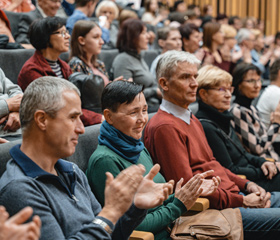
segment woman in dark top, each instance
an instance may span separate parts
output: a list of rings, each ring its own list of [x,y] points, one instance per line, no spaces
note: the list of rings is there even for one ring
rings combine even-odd
[[[196,115],[201,122],[203,127],[209,144],[216,159],[225,167],[237,174],[245,175],[248,179],[253,181],[268,191],[280,191],[280,175],[276,165],[272,162],[268,161],[264,158],[250,154],[244,149],[242,145],[230,124],[230,122],[233,118],[229,111],[231,99],[231,94],[233,91],[233,87],[231,86],[232,78],[230,74],[214,66],[209,65],[199,69],[197,81],[198,83],[199,109]]]
[[[147,32],[147,28],[144,23],[140,20],[136,19],[127,19],[122,25],[119,32],[117,43],[117,47],[121,53],[114,59],[112,66],[114,77],[122,76],[126,79],[132,78],[133,82],[144,85],[144,94],[149,106],[148,112],[152,112],[157,111],[160,101],[161,97],[161,93],[157,85],[157,82],[146,63],[140,54],[142,50],[146,50],[148,47],[148,43],[149,37]]]

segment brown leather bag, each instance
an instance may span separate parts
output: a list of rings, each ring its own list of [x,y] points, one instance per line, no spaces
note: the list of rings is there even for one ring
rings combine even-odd
[[[238,240],[243,240],[243,230],[242,217],[239,209],[237,207],[236,209],[228,208],[229,209],[219,210],[209,209],[192,216],[183,216],[177,219],[173,228],[170,235],[173,240],[178,240],[182,239],[187,240],[191,239],[210,240],[219,240],[223,239]]]

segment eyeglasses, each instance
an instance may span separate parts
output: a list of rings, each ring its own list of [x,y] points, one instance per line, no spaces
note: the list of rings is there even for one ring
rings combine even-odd
[[[62,30],[64,31],[59,32],[61,31],[58,31],[51,34],[60,34],[62,38],[65,38],[67,33],[67,35],[70,35],[68,30]]]
[[[255,85],[259,83],[262,83],[262,79],[256,79],[258,80],[253,79],[249,79],[247,80],[243,80],[243,82],[247,82],[248,84]]]
[[[217,88],[205,88],[208,90],[215,90],[222,94],[226,94],[226,92],[230,92],[232,94],[234,90],[234,87],[230,87],[228,88],[224,87],[221,87]]]

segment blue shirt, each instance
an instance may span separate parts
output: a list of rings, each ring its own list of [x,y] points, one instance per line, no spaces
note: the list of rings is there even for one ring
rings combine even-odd
[[[66,27],[70,34],[71,36],[75,23],[79,20],[91,20],[81,11],[76,9],[72,15],[67,19]],[[102,31],[102,38],[105,44],[106,43],[110,41],[110,31],[108,29],[100,27]]]

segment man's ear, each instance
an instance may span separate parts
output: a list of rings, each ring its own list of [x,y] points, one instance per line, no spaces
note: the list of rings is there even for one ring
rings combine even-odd
[[[202,101],[206,103],[207,101],[207,90],[205,89],[201,89],[198,91],[198,95]]]
[[[158,82],[163,91],[168,91],[169,89],[168,84],[168,80],[166,78],[162,77],[160,78],[159,78]]]
[[[36,124],[42,131],[46,130],[47,122],[47,118],[49,117],[45,111],[41,110],[37,110],[34,115],[34,120]]]
[[[112,125],[113,123],[112,117],[112,113],[111,110],[107,109],[106,108],[103,112],[104,117],[107,122]]]

